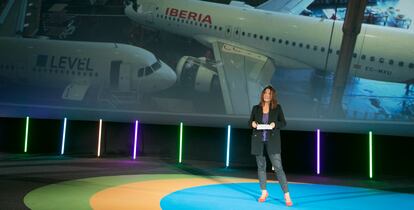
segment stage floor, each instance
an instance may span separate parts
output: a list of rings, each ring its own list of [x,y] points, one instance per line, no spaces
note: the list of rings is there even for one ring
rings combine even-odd
[[[266,202],[262,203],[257,202],[260,192],[255,169],[238,167],[225,169],[220,163],[188,161],[184,164],[177,164],[168,159],[140,158],[134,161],[123,158],[103,158],[99,159],[90,157],[76,158],[52,156],[8,155],[0,154],[0,205],[2,209],[149,209],[249,209],[304,209],[308,210],[319,209],[414,209],[414,182],[413,178],[405,179],[369,180],[344,177],[302,176],[287,173],[291,195],[294,203],[294,207],[286,207],[283,201],[283,194],[278,183],[273,181],[269,182],[268,187],[270,195]],[[268,179],[275,177],[268,172]]]

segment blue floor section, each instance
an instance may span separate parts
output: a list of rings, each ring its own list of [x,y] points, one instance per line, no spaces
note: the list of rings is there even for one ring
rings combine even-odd
[[[161,208],[164,210],[192,210],[196,209],[211,210],[241,210],[245,209],[251,210],[258,209],[262,210],[289,209],[320,210],[337,210],[341,209],[348,210],[389,210],[393,209],[410,210],[414,210],[414,195],[362,188],[328,185],[306,184],[289,184],[290,193],[294,204],[293,208],[285,206],[281,189],[279,184],[275,183],[268,184],[268,189],[270,196],[264,203],[258,203],[257,200],[260,195],[260,191],[258,183],[235,183],[233,184],[225,184],[211,185],[189,188],[172,193],[164,197],[161,201]]]

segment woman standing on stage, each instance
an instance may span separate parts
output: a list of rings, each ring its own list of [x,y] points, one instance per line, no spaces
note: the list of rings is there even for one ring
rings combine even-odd
[[[286,176],[283,170],[281,156],[281,146],[280,129],[286,126],[286,122],[283,113],[282,108],[278,103],[276,99],[276,92],[272,86],[267,86],[262,90],[260,103],[254,106],[252,110],[249,125],[253,128],[251,142],[251,154],[256,156],[256,160],[258,169],[258,176],[262,193],[258,201],[260,202],[264,202],[268,196],[268,192],[266,189],[266,184],[267,180],[266,175],[266,158],[264,155],[264,147],[266,149],[268,156],[275,170],[278,179],[284,193],[284,198],[287,206],[292,206],[293,204],[291,200],[288,188]],[[262,128],[262,124],[265,124],[269,126]]]

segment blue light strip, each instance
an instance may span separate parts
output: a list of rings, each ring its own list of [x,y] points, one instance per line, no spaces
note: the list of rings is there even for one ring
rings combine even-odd
[[[230,149],[231,132],[231,127],[232,126],[228,125],[227,130],[227,148],[226,163],[226,167],[229,167],[229,163]]]
[[[320,172],[320,129],[317,129],[317,173],[319,176]]]
[[[62,138],[61,153],[62,156],[64,153],[65,144],[66,128],[67,123],[67,119],[65,116],[64,121],[63,127]]]

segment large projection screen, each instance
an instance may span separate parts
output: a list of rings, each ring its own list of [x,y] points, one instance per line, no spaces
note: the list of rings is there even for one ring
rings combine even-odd
[[[414,3],[407,0],[369,1],[360,34],[357,39],[349,73],[340,106],[332,113],[331,101],[335,76],[343,32],[342,27],[347,4],[326,4],[327,1],[311,1],[302,8],[285,7],[272,11],[257,1],[250,5],[225,1],[140,0],[111,5],[61,4],[45,1],[41,7],[38,30],[28,37],[1,35],[0,40],[0,117],[24,117],[84,120],[99,120],[129,122],[137,119],[144,123],[167,124],[177,124],[182,121],[187,125],[220,127],[230,124],[236,127],[246,128],[252,106],[258,103],[261,90],[271,84],[277,91],[277,99],[283,108],[288,124],[287,129],[311,131],[318,129],[335,132],[367,133],[372,130],[376,134],[414,136],[414,28],[412,23]],[[6,17],[0,27],[0,32],[6,31],[12,17]],[[5,2],[0,8],[5,11],[10,0]]]

